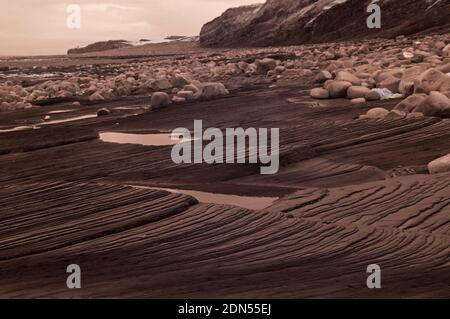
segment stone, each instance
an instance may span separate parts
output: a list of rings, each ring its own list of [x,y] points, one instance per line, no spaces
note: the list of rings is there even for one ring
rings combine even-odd
[[[280,65],[276,67],[274,71],[278,74],[281,74],[287,69],[283,66]]]
[[[314,81],[317,83],[323,83],[327,81],[332,79],[332,74],[328,71],[325,70],[320,72],[315,76]]]
[[[310,91],[310,96],[315,99],[327,99],[329,98],[329,94],[328,90],[321,88],[315,88]]]
[[[397,110],[394,109],[386,115],[385,119],[387,120],[391,120],[402,119],[406,118],[407,114],[406,112]]]
[[[347,93],[348,98],[353,99],[361,98],[365,98],[366,95],[372,91],[369,88],[361,86],[352,86],[348,88]]]
[[[344,81],[349,82],[353,85],[356,86],[360,86],[361,84],[361,80],[357,77],[351,73],[347,71],[339,71],[336,76],[336,79],[334,80],[340,81]]]
[[[172,88],[173,87],[170,81],[166,78],[161,78],[163,79],[158,79],[151,82],[150,87],[155,91],[167,90]]]
[[[446,75],[438,70],[433,68],[431,68],[420,74],[415,83],[415,93],[428,93],[432,91],[439,91],[440,87],[444,83]]]
[[[170,82],[172,87],[177,88],[182,88],[190,83],[189,79],[185,76],[180,74],[176,74],[171,78]],[[166,84],[167,86],[167,82],[162,84]],[[158,89],[161,90],[166,90],[164,89]]]
[[[450,170],[450,154],[447,155],[439,158],[433,161],[428,164],[428,170],[430,174],[436,174],[440,173],[449,172]]]
[[[109,109],[105,108],[102,108],[97,111],[97,115],[98,117],[103,116],[107,116],[111,114],[111,111]]]
[[[157,92],[153,94],[151,98],[151,110],[161,108],[165,106],[167,106],[171,104],[171,100],[169,95],[167,93],[163,92]]]
[[[399,93],[399,85],[401,80],[399,78],[392,76],[390,76],[378,83],[377,87],[380,88],[386,88],[392,92],[393,93]]]
[[[427,103],[435,109],[440,112],[442,112],[446,111],[450,109],[450,100],[448,97],[441,93],[436,91],[431,91],[427,99]]]
[[[269,58],[264,58],[266,59],[258,60],[255,63],[257,67],[257,72],[260,74],[267,74],[268,71],[273,70],[275,69],[277,65],[276,60]]]
[[[350,103],[354,104],[358,104],[365,103],[366,101],[364,97],[360,98],[356,98],[351,100]]]
[[[381,97],[379,93],[375,91],[370,90],[372,91],[368,92],[365,96],[365,99],[368,101],[377,101],[381,99]]]
[[[344,98],[347,96],[347,92],[348,88],[352,86],[352,83],[346,81],[342,81],[332,80],[326,84],[325,89],[327,89],[331,98]]]
[[[104,101],[105,99],[100,93],[96,92],[89,96],[89,101],[92,102],[97,102]]]
[[[372,108],[366,113],[367,118],[374,119],[384,119],[389,113],[389,111],[383,108]]]
[[[220,96],[227,95],[230,93],[229,92],[222,83],[218,82],[211,82],[207,83],[202,83],[202,92],[201,97],[206,99],[215,97]]]
[[[415,118],[422,118],[424,117],[423,113],[417,112],[411,112],[413,113],[408,113],[407,116],[408,119]]]
[[[174,96],[172,99],[172,102],[175,103],[182,103],[186,102],[186,99],[183,97],[178,96]]]
[[[179,91],[177,94],[177,96],[184,98],[187,100],[193,100],[194,98],[194,92],[192,91],[188,91],[182,90],[184,91]]]
[[[398,103],[394,109],[400,111],[411,112],[423,102],[427,97],[427,95],[423,94],[415,94],[408,97],[399,103]]]
[[[425,67],[421,66],[417,66],[406,69],[401,79],[399,86],[399,93],[406,95],[411,89],[414,85],[414,83],[421,73],[425,72]]]

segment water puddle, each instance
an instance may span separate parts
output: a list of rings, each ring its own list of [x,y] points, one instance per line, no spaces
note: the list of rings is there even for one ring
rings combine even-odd
[[[206,203],[222,205],[231,205],[253,210],[261,210],[266,208],[270,206],[280,198],[274,197],[256,197],[233,195],[225,194],[213,193],[198,191],[177,189],[163,188],[141,186],[127,185],[136,188],[158,190],[168,191],[168,192],[186,195],[191,196],[195,198],[201,203]]]
[[[68,113],[76,110],[74,109],[68,109],[66,110],[57,110],[51,111],[47,114],[57,114]]]
[[[86,119],[93,118],[97,117],[97,114],[89,114],[91,115],[86,115],[74,117],[72,117],[64,119],[47,121],[40,124],[41,126],[44,125],[58,124],[63,123],[75,121]]]
[[[38,127],[32,126],[19,126],[17,127],[16,127],[8,129],[0,129],[0,133],[12,132],[21,131],[36,129],[40,129]]]
[[[109,132],[100,133],[100,140],[111,143],[126,144],[134,144],[146,146],[168,146],[177,144],[182,140],[178,139],[172,139],[170,133],[146,134],[135,134],[123,133]]]

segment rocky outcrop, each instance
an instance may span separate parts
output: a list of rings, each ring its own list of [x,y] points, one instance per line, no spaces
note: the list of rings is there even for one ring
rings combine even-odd
[[[450,27],[448,16],[450,5],[449,1],[411,0],[403,0],[393,1],[383,0],[375,1],[380,5],[382,12],[382,29],[368,29],[366,22],[368,16],[367,7],[373,0],[268,0],[265,4],[239,7],[227,10],[223,15],[208,23],[202,29],[200,35],[200,42],[202,46],[221,47],[287,45],[314,42],[333,42],[337,40],[359,39],[370,37],[394,37],[400,35],[407,35],[442,29]]]
[[[132,46],[132,44],[127,41],[123,40],[110,40],[108,41],[96,42],[85,47],[69,49],[67,54],[79,54],[104,51],[115,49],[118,49]]]

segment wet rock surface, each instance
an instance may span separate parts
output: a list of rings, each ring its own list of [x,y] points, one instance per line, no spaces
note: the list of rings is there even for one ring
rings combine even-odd
[[[382,265],[390,288],[378,293],[385,298],[448,297],[448,271],[450,174],[447,170],[450,134],[448,116],[446,75],[448,35],[288,47],[207,51],[197,47],[190,56],[151,54],[133,56],[111,60],[110,53],[99,54],[94,67],[90,58],[56,61],[9,61],[0,81],[2,103],[9,104],[0,114],[0,198],[3,213],[0,225],[0,297],[19,297],[242,298],[299,297],[372,298],[375,293],[367,289],[365,268],[375,261]],[[280,129],[280,173],[269,176],[259,175],[259,165],[174,164],[170,157],[172,146],[106,142],[99,138],[102,133],[165,134],[178,127],[193,129],[193,120],[202,119],[206,128],[275,127]],[[222,194],[231,196],[281,198],[272,205],[260,210],[247,209],[232,201],[225,205],[203,202],[191,196],[152,188],[161,188]],[[85,283],[96,282],[76,292],[65,288],[60,272],[75,260],[86,270]],[[401,97],[391,98],[394,93],[378,86],[397,86]],[[57,76],[51,79],[41,77],[44,65]],[[330,86],[339,98],[330,99]],[[433,89],[422,93],[415,90],[419,87]],[[8,68],[13,66],[21,69],[20,75]],[[427,108],[437,111],[428,115]]]

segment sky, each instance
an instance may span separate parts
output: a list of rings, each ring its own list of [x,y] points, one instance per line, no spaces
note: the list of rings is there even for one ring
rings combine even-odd
[[[61,0],[0,0],[0,55],[32,55],[65,54],[69,48],[86,45],[98,41],[121,39],[135,41],[142,39],[147,39],[159,41],[169,35],[198,35],[203,24],[217,17],[228,8],[237,6],[264,2],[264,0],[73,0],[69,1]],[[68,16],[67,7],[72,4],[77,4],[81,9],[80,29],[68,28],[67,23]]]

